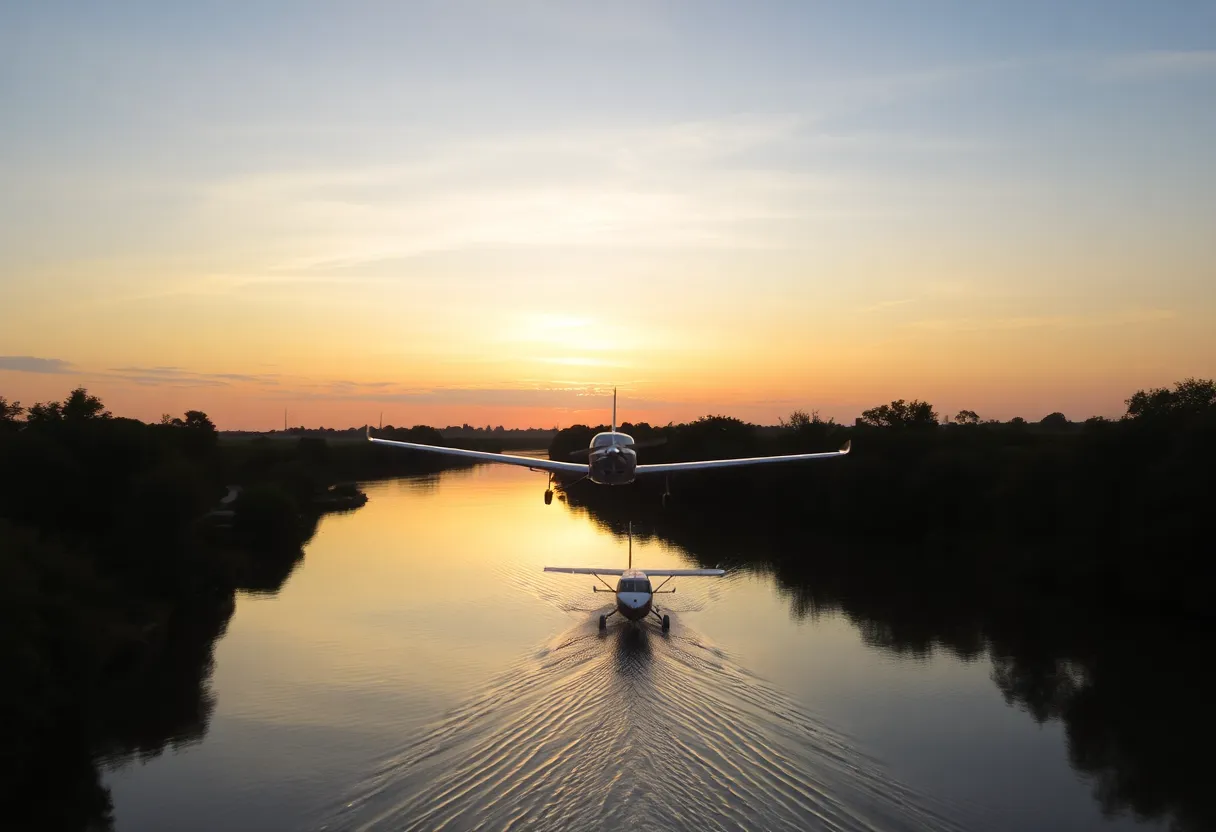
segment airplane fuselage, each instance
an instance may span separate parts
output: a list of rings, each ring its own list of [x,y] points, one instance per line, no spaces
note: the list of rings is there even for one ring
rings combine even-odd
[[[651,611],[653,599],[652,587],[646,573],[640,570],[630,569],[624,572],[618,582],[616,594],[616,604],[617,612],[624,618],[631,621],[637,621],[646,617]]]
[[[588,478],[596,484],[617,485],[628,484],[634,482],[637,463],[637,455],[632,437],[626,434],[613,431],[596,434],[591,441],[588,458]]]

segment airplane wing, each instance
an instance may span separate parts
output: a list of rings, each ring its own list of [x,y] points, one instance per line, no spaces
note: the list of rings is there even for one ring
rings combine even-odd
[[[571,567],[556,567],[546,566],[542,571],[575,574],[606,575],[622,575],[627,570],[618,568],[603,568]]]
[[[850,453],[851,439],[838,451],[819,453],[784,455],[760,457],[651,464],[641,464],[636,466],[636,475],[670,473],[706,469],[754,465],[841,457]]]
[[[588,466],[584,463],[563,462],[554,460],[437,446],[371,437],[369,429],[368,436],[369,442],[414,450],[431,452],[487,462],[510,464],[557,473],[584,475],[588,474]]]

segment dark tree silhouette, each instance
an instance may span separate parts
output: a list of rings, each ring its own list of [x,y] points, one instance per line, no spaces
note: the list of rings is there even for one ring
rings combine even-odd
[[[162,414],[160,424],[165,426],[187,428],[202,431],[208,433],[216,433],[217,429],[205,412],[194,410],[185,412],[185,419],[172,417],[168,414]]]
[[[818,410],[807,411],[799,409],[791,412],[788,418],[779,418],[778,423],[780,427],[792,428],[796,431],[806,429],[813,425],[835,425],[834,419],[823,420],[820,416]]]
[[[1148,391],[1139,390],[1126,400],[1127,410],[1125,418],[1134,419],[1150,419],[1188,415],[1193,416],[1206,414],[1216,408],[1216,380],[1189,378],[1175,384],[1173,389],[1163,388],[1154,388]]]
[[[938,422],[938,414],[933,411],[931,404],[918,400],[907,402],[901,399],[863,411],[860,420],[864,424],[876,427],[907,428],[936,426]]]
[[[795,410],[790,413],[788,420],[779,418],[779,426],[786,427],[797,429],[810,424],[812,420],[811,414],[803,410]]]
[[[73,389],[62,405],[63,418],[68,421],[111,418],[111,414],[104,406],[100,398],[90,395],[84,387]]]
[[[1060,412],[1053,412],[1044,417],[1040,421],[1040,425],[1048,428],[1057,429],[1067,428],[1071,424],[1065,415]]]
[[[20,418],[25,413],[25,408],[17,401],[10,402],[4,397],[0,395],[0,428],[16,426]]]
[[[36,403],[28,410],[28,421],[32,424],[41,424],[59,422],[79,422],[111,418],[111,413],[106,409],[99,398],[88,393],[87,389],[81,387],[73,390],[63,402]]]
[[[959,411],[955,418],[956,423],[960,424],[971,425],[979,424],[980,418],[976,412],[971,410],[964,409]]]
[[[58,402],[52,401],[44,403],[40,402],[35,404],[29,408],[27,416],[27,421],[31,424],[37,425],[62,421],[63,416],[62,411],[62,405]]]

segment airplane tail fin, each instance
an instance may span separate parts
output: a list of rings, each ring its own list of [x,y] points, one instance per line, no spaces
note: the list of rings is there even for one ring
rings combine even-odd
[[[628,528],[629,541],[628,556],[628,568],[632,569],[632,521],[629,521]]]
[[[613,400],[611,429],[614,434],[616,432],[617,420],[617,390],[614,386]]]

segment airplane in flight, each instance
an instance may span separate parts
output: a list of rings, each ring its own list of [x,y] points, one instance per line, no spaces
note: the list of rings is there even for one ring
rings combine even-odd
[[[549,474],[549,486],[545,493],[545,503],[551,505],[553,476],[558,474],[573,475],[597,484],[622,485],[633,483],[637,476],[680,473],[687,471],[844,457],[850,452],[851,441],[845,443],[841,450],[828,452],[652,464],[637,464],[637,446],[633,437],[617,430],[617,395],[614,387],[611,430],[594,435],[587,449],[575,453],[587,455],[587,462],[571,462],[422,444],[372,437],[369,424],[366,437],[373,443],[488,462],[517,465]],[[670,496],[668,487],[664,495],[664,501]]]
[[[722,576],[726,571],[720,568],[700,569],[633,569],[632,564],[632,522],[629,526],[629,553],[628,568],[620,569],[585,567],[543,567],[546,572],[593,575],[607,588],[601,589],[593,584],[593,592],[615,592],[615,609],[598,617],[600,630],[606,629],[608,618],[618,613],[625,619],[633,623],[643,620],[649,615],[654,615],[659,621],[664,632],[670,629],[670,617],[653,604],[653,597],[658,594],[674,593],[676,589],[665,590],[661,589],[674,577],[699,576]],[[620,576],[615,589],[603,579],[603,575]],[[652,586],[650,577],[666,577],[657,587]]]

